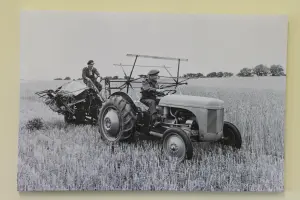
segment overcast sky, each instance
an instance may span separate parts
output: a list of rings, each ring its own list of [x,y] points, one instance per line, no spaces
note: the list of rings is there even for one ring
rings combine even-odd
[[[287,46],[287,17],[283,16],[198,15],[143,13],[115,13],[56,11],[23,11],[21,17],[21,79],[50,80],[59,77],[64,78],[68,76],[75,78],[81,77],[81,71],[89,59],[93,59],[96,67],[102,76],[112,76],[116,75],[123,76],[122,68],[112,66],[117,63],[133,64],[134,58],[125,56],[127,53],[186,58],[189,62],[182,62],[180,74],[200,72],[206,74],[213,71],[226,71],[237,73],[242,67],[253,67],[259,64],[265,64],[269,66],[273,64],[279,64],[286,68]],[[146,59],[137,60],[137,65],[166,65],[171,67],[170,71],[175,77],[177,64],[173,61]],[[137,68],[134,75],[148,72],[152,68]],[[163,68],[161,75],[169,75]],[[125,67],[126,73],[129,74],[131,68]]]

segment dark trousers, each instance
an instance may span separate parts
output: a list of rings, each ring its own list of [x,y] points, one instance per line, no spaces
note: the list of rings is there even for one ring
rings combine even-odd
[[[100,92],[102,90],[102,86],[99,82],[95,81],[93,81],[93,82]]]
[[[99,91],[103,90],[102,89],[102,85],[98,82],[95,80],[91,79],[91,80],[95,86],[96,86]],[[89,82],[85,80],[83,80],[86,85],[89,86]]]
[[[157,113],[156,106],[158,102],[156,101],[158,100],[150,99],[141,99],[140,102],[141,102],[147,106],[149,107],[150,116],[151,115],[155,114]]]

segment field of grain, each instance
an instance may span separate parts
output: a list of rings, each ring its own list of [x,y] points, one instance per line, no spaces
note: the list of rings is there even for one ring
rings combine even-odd
[[[190,80],[190,84],[178,89],[184,94],[188,94],[219,98],[225,101],[225,119],[235,124],[240,129],[243,139],[243,148],[239,151],[235,152],[230,149],[214,144],[194,143],[194,158],[177,166],[171,164],[165,161],[161,154],[161,143],[157,141],[140,141],[136,144],[122,144],[113,151],[100,140],[96,127],[65,125],[62,117],[54,113],[41,103],[34,93],[39,90],[51,88],[55,88],[65,81],[59,81],[21,82],[20,105],[20,115],[18,169],[18,191],[72,190],[167,190],[190,191],[284,191],[284,130],[285,108],[285,77],[243,78],[231,77],[233,78]],[[31,131],[25,128],[25,123],[36,117],[42,117],[44,124],[43,129]]]

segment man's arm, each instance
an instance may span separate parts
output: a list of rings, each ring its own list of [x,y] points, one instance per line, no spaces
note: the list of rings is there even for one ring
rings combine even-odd
[[[151,86],[147,81],[143,81],[142,84],[142,90],[145,91],[156,91],[156,88],[152,87]]]
[[[82,77],[85,81],[86,79],[87,81],[88,77],[86,77],[86,69],[85,67],[82,71]]]
[[[100,75],[100,74],[96,68],[93,68],[94,72],[97,76],[101,78]]]
[[[156,89],[160,89],[160,87],[158,83],[155,84]]]

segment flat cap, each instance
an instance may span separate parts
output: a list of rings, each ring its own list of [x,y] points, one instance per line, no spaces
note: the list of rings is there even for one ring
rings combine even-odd
[[[157,70],[153,69],[155,70],[150,70],[148,73],[148,75],[157,75],[159,72],[159,70]]]
[[[89,60],[87,64],[90,65],[90,64],[94,64],[94,61],[93,60]]]

